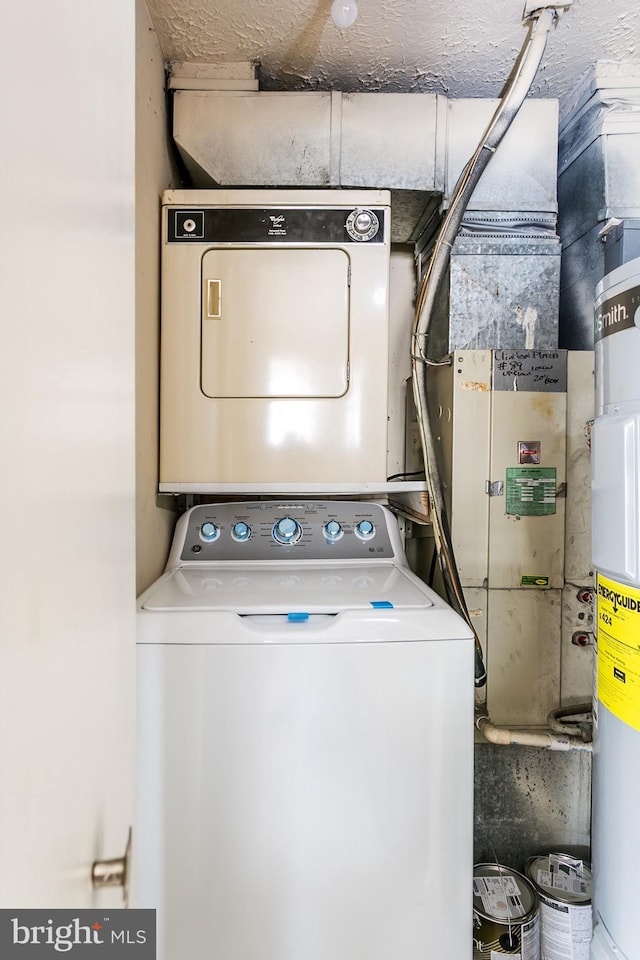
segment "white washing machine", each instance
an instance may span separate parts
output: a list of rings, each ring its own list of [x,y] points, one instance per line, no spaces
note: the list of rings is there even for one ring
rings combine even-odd
[[[474,642],[467,625],[407,568],[395,517],[382,506],[370,503],[292,500],[196,506],[179,520],[166,572],[139,601],[139,768],[136,852],[137,906],[158,908],[159,960],[399,960],[418,960],[435,955],[464,960],[472,953],[472,821]]]
[[[329,493],[361,490],[387,481],[387,452],[390,226],[389,191],[202,190],[166,192],[163,197],[160,481],[161,491],[208,493],[256,491],[278,494],[303,490]]]

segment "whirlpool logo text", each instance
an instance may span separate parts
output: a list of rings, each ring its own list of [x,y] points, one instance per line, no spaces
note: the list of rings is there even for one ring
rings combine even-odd
[[[154,910],[140,909],[117,909],[102,913],[94,911],[42,910],[0,910],[0,956],[5,960],[29,960],[33,958],[71,954],[74,960],[88,957],[113,958],[126,956],[134,960],[155,960],[156,920]]]

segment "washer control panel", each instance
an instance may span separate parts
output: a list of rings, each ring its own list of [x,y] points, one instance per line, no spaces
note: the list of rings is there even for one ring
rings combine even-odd
[[[393,518],[379,505],[366,502],[284,500],[236,503],[209,504],[195,507],[181,520],[184,539],[180,551],[181,561],[298,559],[302,560],[341,559],[387,559],[395,556],[387,525]]]

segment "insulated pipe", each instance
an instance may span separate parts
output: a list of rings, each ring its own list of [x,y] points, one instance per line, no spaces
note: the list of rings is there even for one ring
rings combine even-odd
[[[560,15],[557,2],[532,12],[530,29],[503,96],[475,152],[464,168],[454,190],[449,209],[437,236],[429,263],[418,294],[412,344],[413,387],[432,513],[434,534],[449,602],[465,619],[474,633],[476,648],[475,682],[477,687],[486,687],[486,673],[481,645],[468,612],[455,560],[441,479],[437,467],[437,454],[429,417],[426,384],[426,367],[431,363],[442,363],[428,358],[428,339],[436,298],[446,272],[452,247],[470,198],[483,172],[517,114],[529,91],[545,50],[549,31]],[[558,750],[578,749],[589,750],[590,746],[583,741],[551,733],[516,731],[496,727],[486,714],[486,691],[476,724],[487,740],[494,743],[527,745]]]
[[[586,702],[554,709],[548,714],[547,723],[550,729],[557,733],[579,736],[585,741],[590,741],[592,737],[592,723],[586,719],[592,712],[592,706],[591,702]],[[576,719],[581,716],[585,717],[584,721]]]
[[[470,198],[484,170],[517,114],[529,91],[545,49],[548,33],[558,13],[545,9],[535,13],[530,29],[505,92],[474,154],[465,167],[454,190],[449,209],[438,234],[427,270],[423,279],[417,302],[412,351],[413,385],[429,493],[433,511],[433,527],[449,602],[465,619],[473,631],[476,643],[476,660],[475,681],[478,688],[486,685],[486,675],[481,646],[467,609],[455,561],[441,480],[437,472],[435,443],[429,420],[425,378],[425,370],[428,363],[426,348],[435,301],[449,262],[451,249]]]

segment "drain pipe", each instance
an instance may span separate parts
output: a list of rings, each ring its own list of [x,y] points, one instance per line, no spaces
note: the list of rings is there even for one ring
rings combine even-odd
[[[476,716],[476,727],[482,734],[485,740],[496,745],[514,745],[541,748],[553,751],[573,751],[592,752],[592,743],[584,740],[580,737],[556,732],[541,730],[515,729],[494,725],[486,713],[479,711]]]
[[[526,99],[544,54],[549,31],[573,0],[537,4],[532,0],[527,0],[524,13],[525,22],[529,22],[529,31],[499,104],[475,152],[462,171],[451,198],[449,209],[437,234],[430,260],[418,293],[412,341],[412,380],[428,488],[432,510],[433,530],[447,596],[452,607],[466,620],[474,634],[476,651],[475,684],[484,694],[477,708],[476,725],[486,739],[493,743],[526,745],[561,750],[591,748],[580,738],[562,735],[555,732],[519,731],[496,727],[489,718],[486,705],[486,672],[481,645],[467,608],[455,560],[441,477],[438,472],[436,448],[429,415],[425,374],[429,365],[439,365],[446,361],[430,359],[428,355],[428,340],[436,299],[449,263],[451,250],[470,199],[481,176]]]

